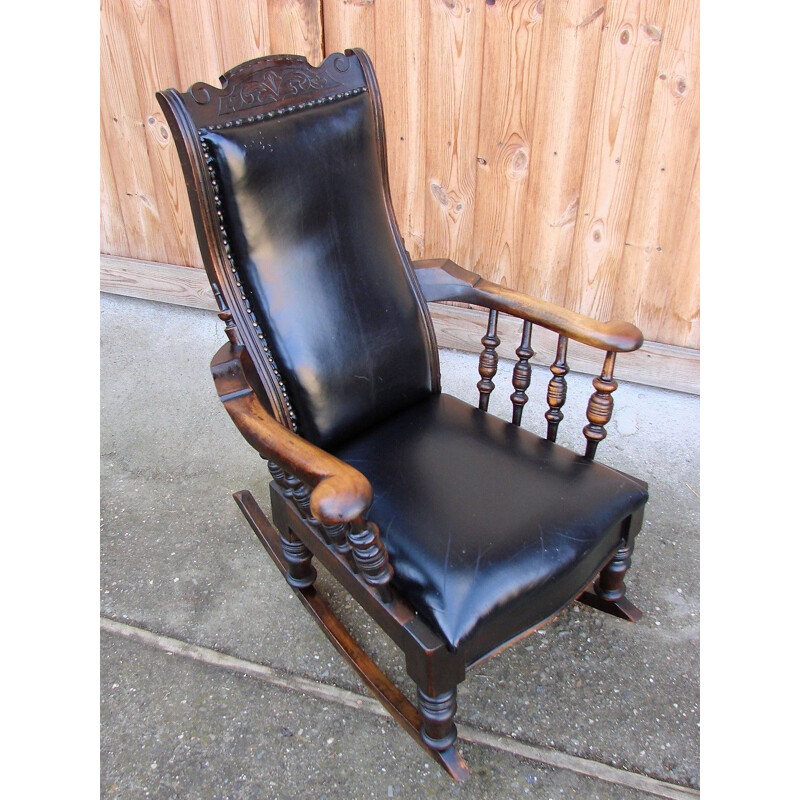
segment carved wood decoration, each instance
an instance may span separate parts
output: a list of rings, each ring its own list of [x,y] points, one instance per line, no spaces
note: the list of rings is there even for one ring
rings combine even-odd
[[[332,103],[370,91],[377,134],[380,143],[385,211],[401,260],[409,277],[413,276],[413,268],[403,245],[392,209],[388,186],[388,170],[383,149],[383,120],[376,80],[369,60],[359,51],[332,54],[317,67],[310,66],[304,57],[293,55],[273,55],[249,61],[223,74],[218,88],[202,82],[195,83],[185,94],[170,88],[157,94],[179,149],[201,250],[209,281],[220,289],[215,296],[218,303],[223,299],[242,340],[254,357],[254,364],[266,391],[273,414],[287,427],[296,431],[296,416],[260,321],[253,310],[247,288],[241,280],[234,259],[219,194],[220,185],[209,145],[204,137],[209,133],[259,123],[316,106]],[[432,321],[420,289],[412,280],[412,288],[422,313],[430,340],[430,365],[433,387],[439,388],[438,355]]]
[[[360,71],[352,68],[352,61],[343,54],[333,54],[317,67],[310,66],[305,57],[293,55],[272,55],[249,61],[223,74],[220,79],[220,89],[201,82],[195,83],[183,97],[192,101],[191,116],[196,127],[217,130],[238,126],[298,109],[310,104],[318,104],[338,99],[355,90],[365,90],[366,84]]]
[[[203,137],[208,132],[251,124],[294,112],[310,106],[333,102],[367,90],[363,73],[356,58],[335,53],[317,67],[312,67],[302,56],[268,56],[247,62],[221,75],[219,88],[196,82],[185,94],[172,89],[158,93],[158,98],[179,148],[199,242],[209,280],[219,291],[215,293],[218,303],[224,298],[233,322],[251,353],[261,353],[263,357],[254,359],[254,364],[267,393],[273,413],[287,427],[296,430],[295,415],[268,343],[238,273],[221,210],[219,183],[208,144]]]

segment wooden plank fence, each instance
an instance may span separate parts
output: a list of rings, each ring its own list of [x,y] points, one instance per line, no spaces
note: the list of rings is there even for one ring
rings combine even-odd
[[[152,264],[196,269],[201,263],[176,154],[154,93],[171,85],[182,90],[198,79],[213,83],[225,69],[268,52],[300,53],[316,64],[329,53],[360,45],[373,57],[384,100],[391,188],[401,233],[413,258],[447,257],[493,280],[604,319],[623,318],[640,325],[648,341],[697,366],[699,343],[699,0],[323,0],[103,0],[101,7],[101,253],[107,256],[100,288],[122,292],[127,279],[108,266],[138,260],[140,278]]]

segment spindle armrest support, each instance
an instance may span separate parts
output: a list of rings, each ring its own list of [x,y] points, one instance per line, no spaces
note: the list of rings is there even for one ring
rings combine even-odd
[[[256,392],[257,378],[249,355],[242,345],[227,343],[217,352],[211,363],[211,369],[218,395],[234,423],[251,446],[263,457],[272,461],[285,471],[313,488],[310,498],[311,510],[315,518],[326,525],[349,523],[364,516],[372,503],[373,496],[371,484],[361,473],[341,460],[310,443],[280,424],[271,414]]]
[[[448,259],[433,259],[412,262],[426,301],[457,301],[481,306],[503,312],[566,336],[581,343],[610,352],[627,352],[636,350],[643,345],[643,335],[637,327],[629,323],[620,321],[601,322],[575,312],[486,280],[476,273],[466,270]]]

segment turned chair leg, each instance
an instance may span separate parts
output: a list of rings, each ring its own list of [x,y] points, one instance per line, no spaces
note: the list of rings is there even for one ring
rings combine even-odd
[[[280,538],[282,554],[287,564],[287,569],[285,576],[287,582],[292,588],[303,589],[312,586],[317,576],[316,570],[312,564],[312,553],[295,534],[290,531],[287,538],[281,531]]]
[[[630,534],[624,540],[612,559],[601,571],[592,589],[585,592],[578,598],[579,601],[597,609],[632,622],[637,622],[642,618],[642,613],[626,596],[626,590],[624,578],[631,564],[631,556],[634,546],[634,537]]]
[[[457,737],[457,728],[453,721],[457,706],[456,698],[457,692],[456,688],[435,696],[430,696],[418,688],[418,707],[423,720],[420,732],[423,741],[431,748],[438,751],[444,751],[451,747]]]

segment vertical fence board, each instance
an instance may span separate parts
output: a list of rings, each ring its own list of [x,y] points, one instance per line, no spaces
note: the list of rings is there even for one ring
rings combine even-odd
[[[579,201],[601,35],[605,8],[596,0],[571,0],[565,3],[545,3],[542,40],[534,119],[530,186],[525,202],[527,213],[521,248],[524,265],[519,284],[519,289],[563,305]]]
[[[139,112],[144,123],[146,152],[140,155],[148,160],[153,179],[153,202],[166,257],[169,263],[187,266],[198,262],[199,250],[191,221],[191,212],[180,166],[168,127],[151,88],[172,85],[179,79],[169,8],[155,0],[137,0],[128,4],[129,11],[121,19],[132,52],[133,84],[138,94]]]
[[[170,4],[171,20],[176,53],[178,58],[180,81],[178,88],[182,91],[199,80],[215,86],[219,77],[227,68],[222,58],[223,47],[219,31],[215,0],[183,0]],[[232,7],[228,13],[233,13]]]
[[[462,0],[430,0],[427,69],[426,123],[428,129],[426,169],[426,221],[424,251],[426,255],[446,254],[461,264],[473,264],[472,256],[481,84],[483,69],[483,47],[485,3]]]
[[[199,79],[215,84],[220,74],[240,62],[270,52],[300,53],[316,64],[329,52],[360,45],[372,56],[384,98],[390,183],[401,233],[413,258],[446,256],[497,281],[599,317],[631,319],[649,339],[679,346],[699,347],[698,0],[495,0],[403,0],[102,0],[101,13],[101,251],[154,263],[201,265],[176,154],[154,98],[155,91],[172,85],[183,90]]]
[[[101,130],[105,138],[116,186],[119,210],[131,252],[126,254],[141,259],[156,261],[168,261],[168,253],[156,207],[154,180],[147,152],[145,125],[137,92],[135,59],[127,33],[125,9],[121,0],[112,0],[104,4],[101,19]]]
[[[658,277],[659,284],[668,287],[661,313],[653,318],[659,320],[659,326],[654,330],[653,341],[676,339],[676,330],[684,335],[680,337],[689,347],[700,348],[700,286],[698,270],[700,237],[699,168],[699,155],[697,153],[692,183],[689,192],[686,211],[680,229],[680,233],[670,271],[662,270]]]
[[[373,2],[352,2],[352,0],[325,0],[322,4],[322,12],[324,36],[324,48],[326,55],[332,52],[341,52],[349,48],[360,47],[370,54],[374,52],[376,39],[375,28],[375,7]]]
[[[382,93],[386,130],[387,156],[393,205],[406,248],[414,259],[423,258],[426,223],[425,214],[426,181],[425,171],[427,132],[425,101],[428,93],[426,59],[428,37],[427,0],[411,0],[401,3],[378,3],[375,7],[375,42],[371,54]]]
[[[131,251],[119,201],[118,190],[108,145],[102,128],[100,135],[100,243],[102,252],[118,252],[127,253]]]
[[[624,245],[649,109],[667,6],[666,0],[625,0],[609,5],[601,43],[582,184],[565,301],[570,308],[604,319],[609,317]]]
[[[525,266],[528,262],[523,246],[524,224],[529,222],[525,200],[530,177],[532,129],[536,122],[534,108],[539,70],[539,51],[542,32],[542,2],[538,0],[512,0],[487,7],[484,42],[484,61],[480,105],[480,127],[476,160],[477,184],[472,260],[483,275],[497,282],[516,287],[525,283]]]
[[[321,0],[287,0],[280,2],[270,0],[267,2],[270,30],[270,46],[261,52],[297,54],[305,56],[311,64],[319,64],[324,57],[322,35]],[[232,61],[232,65],[239,63],[242,59]]]
[[[695,0],[672,0],[667,18],[648,125],[613,309],[614,316],[631,320],[649,331],[660,330],[669,337],[677,334],[689,346],[699,346],[699,279],[696,225],[699,217],[696,201],[699,148],[699,8]]]
[[[224,71],[254,56],[270,52],[270,25],[268,17],[268,6],[259,0],[243,0],[239,5],[239,13],[229,13],[228,9],[215,4],[214,11],[214,25],[219,41],[219,52],[221,71]]]

